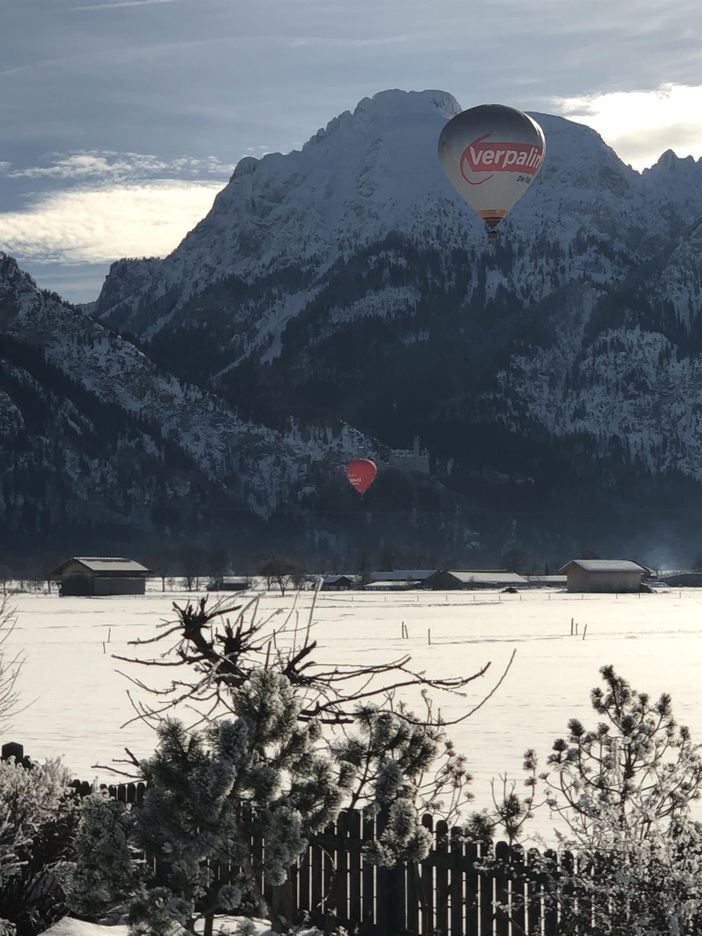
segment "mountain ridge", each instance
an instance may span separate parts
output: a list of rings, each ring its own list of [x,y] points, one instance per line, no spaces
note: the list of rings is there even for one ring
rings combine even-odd
[[[426,452],[430,475],[383,471],[371,494],[377,545],[416,541],[420,527],[431,555],[495,557],[515,546],[545,558],[593,545],[631,551],[662,540],[681,553],[694,549],[694,516],[702,507],[702,371],[702,265],[697,248],[702,229],[702,162],[666,154],[642,174],[625,165],[594,130],[557,116],[534,114],[546,133],[547,157],[531,189],[501,226],[502,236],[494,247],[439,170],[435,150],[440,129],[459,106],[448,93],[387,91],[332,120],[295,152],[242,160],[208,214],[167,258],[115,262],[93,310],[94,318],[137,342],[157,368],[236,413],[245,433],[284,433],[291,420],[316,445],[281,455],[281,498],[273,509],[291,509],[306,538],[336,549],[360,549],[363,526],[335,506],[338,490],[324,476],[335,459],[319,455],[307,476],[303,461],[324,450],[329,425],[354,426],[363,442],[390,466],[392,449],[411,449],[417,436]]]

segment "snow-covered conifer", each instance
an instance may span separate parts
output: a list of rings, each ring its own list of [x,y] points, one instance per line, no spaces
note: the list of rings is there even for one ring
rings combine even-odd
[[[81,804],[80,820],[74,846],[75,869],[70,880],[68,902],[72,913],[90,920],[96,920],[123,904],[136,892],[144,872],[141,864],[135,861],[128,841],[134,820],[129,807],[100,792],[86,797]]]
[[[363,804],[379,815],[381,833],[375,841],[366,847],[366,857],[381,866],[393,866],[398,863],[420,861],[427,853],[431,844],[431,835],[421,823],[422,811],[442,809],[442,797],[449,796],[449,813],[455,804],[469,798],[465,788],[471,778],[465,771],[463,760],[455,754],[451,745],[445,739],[443,731],[428,720],[423,723],[401,707],[397,712],[370,704],[358,709],[355,733],[334,746],[335,755],[339,760],[352,766],[358,781],[351,801],[352,805]]]
[[[204,915],[211,930],[213,912],[235,909],[245,894],[262,900],[259,883],[262,871],[273,885],[285,882],[290,866],[306,846],[310,834],[323,828],[337,814],[352,775],[347,764],[336,770],[317,749],[317,725],[298,720],[299,704],[287,679],[275,670],[257,670],[233,697],[234,719],[217,720],[202,731],[187,731],[179,721],[167,720],[159,727],[159,746],[154,756],[140,765],[148,787],[143,806],[136,814],[136,843],[156,859],[155,889],[143,893],[131,905],[132,933],[136,936],[172,911],[173,922],[189,928],[197,912]],[[241,869],[239,880],[222,886],[207,862],[226,862]],[[264,856],[254,855],[250,844],[252,837],[265,839]]]

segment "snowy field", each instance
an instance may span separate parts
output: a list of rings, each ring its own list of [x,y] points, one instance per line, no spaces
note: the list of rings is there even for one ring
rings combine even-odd
[[[539,590],[512,595],[487,592],[326,593],[319,596],[315,617],[318,661],[352,663],[386,661],[410,652],[415,666],[437,676],[468,674],[491,662],[487,675],[471,685],[467,699],[434,698],[446,720],[459,716],[494,687],[515,648],[516,658],[506,679],[491,699],[469,719],[449,731],[458,749],[466,754],[474,780],[475,808],[490,805],[490,779],[506,771],[521,783],[521,758],[526,747],[535,747],[543,764],[555,737],[564,735],[569,717],[579,716],[589,728],[595,721],[589,702],[589,690],[600,682],[598,668],[609,662],[638,689],[654,695],[670,691],[677,720],[690,727],[693,738],[702,744],[702,591],[682,589],[641,596],[577,595]],[[132,655],[127,641],[154,636],[156,623],[172,618],[172,602],[195,598],[194,594],[151,591],[142,597],[76,598],[20,594],[12,598],[18,622],[8,647],[24,651],[26,659],[18,686],[27,708],[15,717],[11,731],[1,741],[17,740],[35,760],[60,755],[77,778],[115,780],[106,770],[95,766],[113,763],[127,746],[139,757],[152,752],[154,734],[142,721],[120,728],[134,714],[126,694],[129,684],[117,669],[150,680],[152,671],[116,663],[109,653]],[[269,594],[261,598],[263,611],[289,608],[293,598]],[[312,593],[301,593],[297,607],[309,609]],[[578,626],[578,636],[570,636],[572,617]],[[402,638],[403,622],[410,638]]]

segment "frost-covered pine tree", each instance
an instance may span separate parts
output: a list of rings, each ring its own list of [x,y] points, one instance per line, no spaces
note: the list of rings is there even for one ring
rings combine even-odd
[[[263,900],[259,885],[261,872],[272,885],[284,883],[292,863],[306,846],[310,834],[320,831],[336,815],[353,774],[347,763],[337,767],[317,750],[319,731],[316,723],[299,721],[299,703],[286,677],[272,670],[257,670],[233,698],[234,719],[219,720],[201,731],[187,731],[179,721],[167,720],[159,728],[159,746],[154,756],[141,764],[147,790],[143,806],[136,814],[136,843],[156,859],[156,875],[131,904],[131,932],[135,936],[193,932],[196,915],[205,916],[205,934],[212,933],[213,913],[236,909],[245,897]],[[242,869],[236,882],[221,885],[207,862],[226,862]],[[264,856],[252,853],[251,837],[266,839]],[[266,909],[276,923],[276,907]]]
[[[75,869],[70,878],[68,904],[73,914],[88,920],[97,920],[122,907],[134,894],[144,876],[143,862],[136,862],[129,842],[134,823],[134,815],[129,806],[110,798],[103,792],[96,792],[85,798],[81,804],[79,825],[73,847]]]
[[[549,882],[543,899],[558,910],[560,932],[602,936],[697,936],[702,930],[702,825],[692,820],[690,806],[699,797],[702,780],[702,759],[686,728],[676,723],[669,694],[655,699],[635,689],[609,665],[600,670],[605,686],[593,689],[590,700],[600,720],[589,730],[577,719],[570,719],[567,737],[554,741],[546,772],[538,775],[535,752],[528,750],[525,760],[529,797],[523,801],[511,794],[519,810],[509,818],[519,820],[525,808],[530,813],[537,784],[544,784],[546,804],[565,821],[567,832],[556,830],[562,846],[575,856],[573,866],[563,862],[558,866],[545,856],[538,867],[544,881]],[[504,813],[498,809],[497,822],[507,825]]]
[[[423,859],[431,847],[431,835],[421,822],[423,811],[437,812],[449,818],[471,797],[466,788],[471,779],[465,768],[464,758],[456,754],[441,728],[431,724],[431,719],[423,723],[401,707],[398,712],[368,704],[358,709],[354,733],[332,747],[335,757],[353,767],[356,783],[350,805],[362,805],[380,817],[381,835],[364,850],[368,859],[382,867],[392,867],[398,864],[417,862]]]

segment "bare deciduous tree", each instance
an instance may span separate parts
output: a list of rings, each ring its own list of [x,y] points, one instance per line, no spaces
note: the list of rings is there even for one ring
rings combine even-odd
[[[334,725],[352,724],[357,720],[359,707],[374,702],[384,702],[399,692],[412,689],[464,696],[469,684],[484,677],[490,666],[488,662],[469,675],[443,678],[432,677],[413,667],[410,654],[384,662],[359,665],[318,663],[313,659],[319,643],[312,636],[316,592],[306,621],[301,623],[297,597],[288,611],[280,610],[261,616],[259,596],[241,605],[222,600],[209,607],[207,597],[182,605],[174,603],[175,618],[160,625],[162,631],[151,639],[131,641],[131,645],[141,650],[152,646],[164,649],[158,655],[146,658],[115,655],[115,659],[151,668],[171,667],[187,674],[183,679],[174,678],[168,686],[158,689],[128,674],[123,674],[140,690],[155,698],[155,703],[134,702],[138,717],[162,719],[177,706],[187,704],[197,708],[204,721],[220,713],[231,713],[230,693],[244,685],[255,670],[272,668],[286,677],[294,688],[300,703],[300,719]],[[430,709],[428,718],[417,718],[399,706],[396,712],[407,721],[445,727],[463,721],[486,702],[503,680],[511,664],[511,659],[496,683],[478,703],[466,706],[466,711],[453,720],[446,720]]]
[[[18,652],[13,655],[7,652],[7,643],[14,629],[15,623],[14,613],[7,596],[3,594],[0,598],[0,731],[7,730],[10,726],[12,717],[16,714],[19,708],[19,696],[17,688],[17,681],[23,661],[22,652]]]

